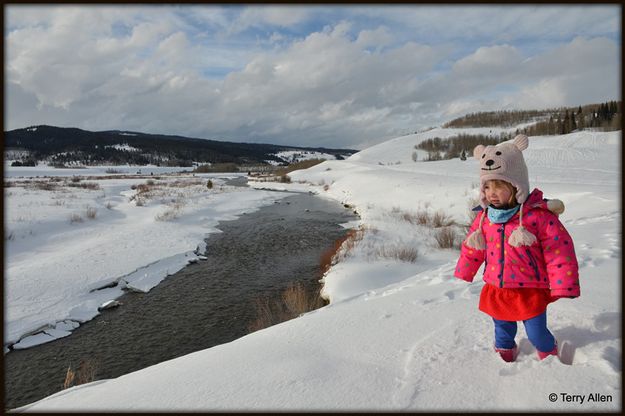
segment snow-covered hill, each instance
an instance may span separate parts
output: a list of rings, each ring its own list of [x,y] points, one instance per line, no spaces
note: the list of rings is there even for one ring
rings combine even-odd
[[[469,209],[477,196],[478,166],[474,159],[413,163],[411,156],[417,141],[470,130],[437,129],[398,138],[362,151],[343,161],[327,161],[306,170],[290,173],[293,183],[272,185],[277,189],[309,191],[354,206],[361,216],[361,238],[324,277],[324,293],[332,304],[293,320],[251,334],[233,342],[184,356],[111,380],[103,380],[66,390],[19,410],[38,411],[82,410],[171,411],[237,411],[444,410],[615,411],[621,409],[621,256],[620,171],[621,133],[579,132],[563,136],[530,137],[530,147],[524,152],[530,175],[530,188],[539,187],[547,198],[560,198],[567,206],[560,219],[572,235],[580,267],[581,298],[560,300],[548,307],[549,326],[558,340],[570,342],[576,349],[573,365],[564,365],[554,356],[538,362],[533,346],[523,342],[517,363],[504,363],[492,350],[493,330],[490,318],[476,309],[482,284],[480,269],[472,285],[452,277],[459,250],[438,248],[435,238],[438,229],[418,224],[419,215],[439,212],[461,224],[469,223]],[[458,241],[464,237],[461,225],[456,227]],[[517,340],[527,337],[521,324]],[[265,182],[255,185],[261,189],[269,185]]]

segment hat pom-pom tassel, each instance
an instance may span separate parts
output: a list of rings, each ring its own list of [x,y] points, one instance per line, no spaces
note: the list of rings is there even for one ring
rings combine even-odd
[[[519,226],[518,228],[513,231],[510,235],[508,242],[509,245],[515,247],[526,246],[530,246],[536,242],[537,240],[536,236],[527,230],[523,226]]]
[[[483,234],[480,230],[476,230],[467,237],[464,243],[467,247],[479,250],[482,250],[486,248],[485,240]]]

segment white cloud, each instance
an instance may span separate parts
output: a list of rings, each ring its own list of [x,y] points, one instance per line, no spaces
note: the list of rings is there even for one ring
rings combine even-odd
[[[244,31],[251,27],[259,28],[268,26],[271,27],[291,27],[300,23],[308,18],[310,14],[309,9],[304,6],[275,6],[266,5],[262,6],[250,7],[245,8],[241,14],[233,21],[229,28],[229,34],[235,34]]]
[[[454,71],[460,73],[465,77],[481,77],[487,74],[491,76],[494,74],[501,74],[516,70],[517,66],[521,64],[522,57],[517,49],[508,45],[497,45],[495,46],[478,48],[476,52],[471,55],[461,59],[456,62],[453,67]]]
[[[8,129],[43,123],[95,129],[123,129],[229,140],[351,147],[434,125],[467,112],[507,108],[534,108],[582,104],[617,98],[620,90],[620,44],[609,37],[585,36],[571,37],[555,45],[542,42],[539,48],[527,47],[538,34],[560,37],[575,31],[573,17],[582,22],[610,22],[604,8],[595,13],[566,12],[561,15],[569,23],[553,22],[554,34],[537,24],[551,21],[555,9],[432,6],[428,7],[344,8],[331,19],[331,8],[295,7],[204,8],[198,5],[183,7],[8,7],[6,46],[7,122]],[[251,28],[269,28],[262,42],[224,33],[234,26],[241,32]],[[303,21],[319,28],[297,39],[279,28],[297,28]],[[475,24],[476,28],[453,41],[453,32]],[[451,41],[429,43],[421,41],[437,34]],[[490,42],[468,44],[466,38],[487,37]],[[608,30],[580,26],[579,31],[588,33]],[[372,19],[371,10],[381,11],[384,19]],[[428,36],[406,38],[411,31]],[[313,20],[322,14],[327,20]]]
[[[380,27],[374,30],[364,30],[359,32],[356,42],[357,46],[366,47],[373,46],[380,47],[385,46],[391,43],[393,39],[392,35],[386,27]]]

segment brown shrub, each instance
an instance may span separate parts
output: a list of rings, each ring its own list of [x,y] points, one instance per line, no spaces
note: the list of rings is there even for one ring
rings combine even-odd
[[[72,187],[82,188],[83,189],[98,190],[100,189],[100,185],[98,183],[94,182],[85,182],[83,183],[68,183],[67,186]]]
[[[439,211],[435,212],[432,217],[432,226],[435,228],[446,227],[454,224],[454,221],[450,216],[439,210]]]
[[[417,261],[418,255],[418,251],[415,247],[397,246],[384,246],[377,250],[377,255],[384,258],[390,258],[399,260],[403,262],[408,262],[413,263]]]
[[[58,187],[55,183],[53,183],[40,181],[36,181],[31,184],[32,187],[39,190],[53,191],[59,188]]]
[[[438,244],[438,247],[442,249],[452,248],[455,246],[456,238],[456,234],[455,230],[451,227],[443,227],[436,231],[435,238]]]

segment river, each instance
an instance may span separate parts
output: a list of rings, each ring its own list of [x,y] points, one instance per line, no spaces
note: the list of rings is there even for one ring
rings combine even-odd
[[[148,293],[127,293],[118,299],[122,304],[119,308],[104,311],[94,319],[81,325],[70,336],[24,350],[14,350],[5,355],[5,409],[17,408],[62,390],[68,367],[77,368],[81,360],[93,365],[96,380],[114,378],[155,364],[237,339],[249,333],[248,326],[256,317],[254,300],[264,297],[276,299],[290,283],[302,282],[311,290],[319,290],[320,256],[348,231],[339,225],[357,219],[353,212],[336,203],[305,193],[291,195],[232,221],[221,222],[218,227],[223,233],[211,234],[207,239],[206,260],[188,266],[167,278]]]

